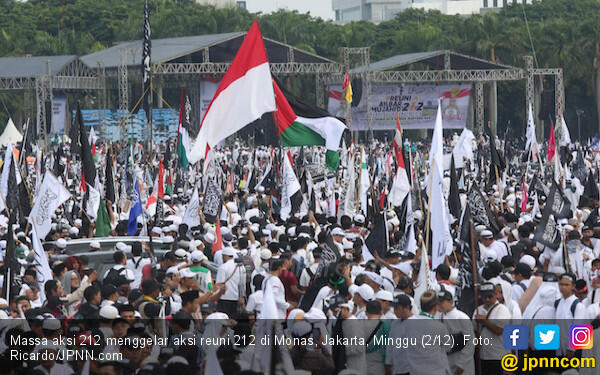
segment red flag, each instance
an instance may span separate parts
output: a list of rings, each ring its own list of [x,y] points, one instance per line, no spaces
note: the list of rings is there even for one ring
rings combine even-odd
[[[347,73],[346,71],[342,89],[342,90],[346,90],[349,87],[350,83],[350,77],[348,71]]]
[[[385,199],[386,197],[385,192],[383,189],[380,194],[379,202],[379,206],[381,210],[384,210],[385,208]]]
[[[212,253],[213,257],[216,252],[217,251],[222,249],[223,247],[222,237],[220,224],[220,220],[216,220],[215,237],[215,239],[212,245]]]
[[[523,178],[522,184],[522,188],[521,207],[521,212],[525,212],[527,208],[528,198],[527,190],[526,187],[524,179]]]
[[[82,174],[80,183],[81,183],[80,187],[83,192],[87,192],[85,177],[84,172],[82,169]]]
[[[159,163],[159,168],[158,183],[157,192],[158,198],[163,199],[164,197],[164,174],[165,168],[161,160]]]
[[[552,161],[553,158],[555,154],[555,140],[553,122],[551,119],[551,128],[549,137],[548,148],[548,153],[547,158],[548,156],[548,161]]]

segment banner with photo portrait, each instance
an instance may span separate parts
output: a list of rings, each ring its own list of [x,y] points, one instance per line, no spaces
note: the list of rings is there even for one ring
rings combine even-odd
[[[373,130],[396,130],[396,118],[398,114],[403,129],[433,129],[435,122],[438,100],[441,96],[443,127],[447,129],[461,129],[466,127],[469,114],[469,108],[472,84],[443,84],[439,85],[431,84],[372,84],[370,100]],[[365,86],[357,79],[357,85],[353,84],[353,96],[351,130],[369,130],[367,107],[367,98]],[[346,115],[341,86],[337,85],[329,87],[328,111],[336,117],[345,118]]]

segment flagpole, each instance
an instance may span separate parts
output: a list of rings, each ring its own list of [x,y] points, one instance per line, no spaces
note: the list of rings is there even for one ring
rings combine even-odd
[[[474,294],[475,308],[477,311],[478,295],[478,288],[477,267],[475,249],[474,230],[473,221],[471,218],[469,221],[470,235],[471,255],[472,261],[473,283]],[[477,371],[478,375],[482,373],[481,365],[480,348],[479,346],[476,346],[475,356]],[[479,336],[479,323],[476,326],[476,336]]]
[[[357,197],[356,213],[358,214],[360,211],[361,199],[360,195],[361,191],[360,186],[362,179],[362,166],[364,147],[362,146],[361,145],[360,162],[359,175],[357,193],[356,197]],[[365,215],[367,214],[365,211]]]
[[[499,196],[501,211],[502,212],[504,212],[504,209],[502,196],[500,187],[500,183],[498,171],[498,166],[496,165],[494,165],[495,170],[495,174],[497,183],[497,189]]]
[[[426,234],[426,239],[425,248],[427,249],[429,245],[430,229],[431,204],[432,184],[434,170],[435,166],[435,158],[432,158],[432,165],[430,171],[430,178],[428,194],[428,208],[427,212],[426,225],[425,227],[426,231],[425,236]]]

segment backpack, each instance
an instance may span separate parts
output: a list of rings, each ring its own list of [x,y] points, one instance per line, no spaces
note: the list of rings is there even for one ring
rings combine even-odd
[[[313,273],[309,267],[305,267],[306,271],[309,276],[309,281],[308,286],[309,288],[312,284],[315,278],[315,274]]]
[[[576,299],[572,304],[570,310],[573,317],[574,318],[575,311],[577,306],[581,301],[578,299]],[[557,299],[554,304],[554,306],[555,310],[556,310],[560,302],[560,299]]]
[[[299,280],[301,276],[302,272],[306,267],[303,256],[302,258],[301,256],[299,261],[295,258],[292,259],[292,265],[290,269],[290,272],[292,272],[296,278],[296,280]]]
[[[103,282],[104,285],[109,284],[110,284],[114,285],[118,287],[119,286],[121,281],[126,276],[122,275],[124,271],[125,273],[126,269],[125,267],[122,268],[118,270],[117,270],[113,268],[110,269]]]

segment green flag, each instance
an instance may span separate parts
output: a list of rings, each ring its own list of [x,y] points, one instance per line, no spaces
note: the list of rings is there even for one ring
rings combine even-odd
[[[95,228],[95,237],[104,237],[108,236],[111,230],[110,220],[104,199],[101,196],[97,216]]]

